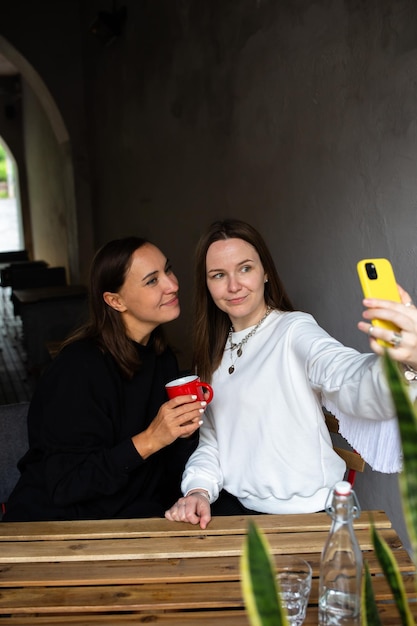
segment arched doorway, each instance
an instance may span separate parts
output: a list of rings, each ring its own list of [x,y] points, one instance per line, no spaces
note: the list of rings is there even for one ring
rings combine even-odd
[[[72,154],[69,136],[61,114],[47,86],[33,66],[4,37],[0,36],[0,60],[4,59],[15,68],[22,84],[22,124],[25,134],[24,147],[16,158],[19,173],[24,177],[25,189],[21,197],[22,219],[25,245],[34,257],[46,259],[51,264],[67,266],[69,281],[77,281],[80,273],[79,264],[79,251]],[[49,164],[53,164],[55,169],[52,176],[42,168],[42,141],[48,133]],[[13,150],[11,143],[0,126],[0,134]],[[56,183],[45,192],[45,180]],[[39,123],[43,124],[43,129],[36,134]],[[30,142],[26,135],[30,129]],[[2,65],[0,61],[0,73]]]

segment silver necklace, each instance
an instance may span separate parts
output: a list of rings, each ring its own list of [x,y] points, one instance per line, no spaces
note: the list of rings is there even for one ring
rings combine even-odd
[[[232,334],[234,330],[232,325],[230,328],[228,336],[228,340],[230,345],[230,355],[232,363],[228,369],[229,376],[235,371],[235,365],[237,358],[241,357],[243,352],[242,348],[252,336],[253,336],[272,310],[270,306],[267,307],[265,314],[252,330],[238,343],[232,342]],[[236,350],[236,355],[233,361],[233,351]]]

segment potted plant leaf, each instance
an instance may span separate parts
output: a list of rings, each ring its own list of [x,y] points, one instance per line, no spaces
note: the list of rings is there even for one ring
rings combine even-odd
[[[414,562],[417,566],[417,414],[416,409],[411,402],[406,390],[402,375],[396,363],[392,360],[385,351],[384,362],[388,382],[397,414],[403,453],[403,470],[399,476],[400,490],[405,520],[411,543]],[[390,588],[398,610],[400,623],[405,626],[415,626],[415,622],[408,605],[403,582],[392,551],[376,530],[372,528],[372,539],[375,552]],[[380,621],[374,606],[375,602],[372,588],[371,577],[366,562],[362,598],[362,626],[379,626]]]

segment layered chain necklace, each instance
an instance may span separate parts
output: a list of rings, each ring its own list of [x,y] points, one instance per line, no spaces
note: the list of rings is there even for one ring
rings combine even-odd
[[[235,371],[235,366],[237,359],[242,356],[242,348],[255,333],[270,313],[272,309],[268,306],[264,315],[254,328],[238,343],[232,342],[232,335],[234,331],[233,326],[231,326],[229,332],[228,339],[230,346],[230,355],[232,363],[228,369],[229,376]],[[232,353],[236,350],[236,356]]]

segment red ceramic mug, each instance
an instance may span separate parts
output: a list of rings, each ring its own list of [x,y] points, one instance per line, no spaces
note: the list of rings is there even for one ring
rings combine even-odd
[[[195,375],[191,375],[176,379],[166,384],[165,387],[169,398],[171,399],[178,396],[185,395],[196,395],[198,400],[210,403],[214,395],[212,387],[208,383],[200,381],[199,377]],[[209,393],[208,399],[204,397],[204,391]]]

